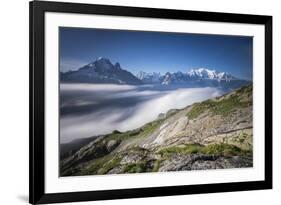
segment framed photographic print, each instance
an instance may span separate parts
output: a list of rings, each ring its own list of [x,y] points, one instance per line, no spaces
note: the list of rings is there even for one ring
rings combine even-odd
[[[32,204],[97,200],[235,191],[265,189],[272,189],[272,16],[161,9],[34,1],[30,3],[30,200]]]

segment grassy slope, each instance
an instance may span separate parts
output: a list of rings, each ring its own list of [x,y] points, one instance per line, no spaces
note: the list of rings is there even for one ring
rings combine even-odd
[[[194,119],[196,118],[205,111],[208,110],[213,114],[226,116],[227,115],[235,108],[241,108],[250,106],[252,104],[252,100],[243,101],[239,95],[239,94],[244,95],[242,94],[250,95],[252,91],[252,86],[247,86],[240,88],[235,94],[231,94],[228,96],[219,100],[214,100],[212,99],[204,101],[200,103],[195,103],[192,108],[187,114],[188,118],[190,119]]]

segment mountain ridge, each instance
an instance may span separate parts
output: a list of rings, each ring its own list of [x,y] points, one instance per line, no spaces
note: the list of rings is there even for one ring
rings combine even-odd
[[[138,85],[147,84],[152,84],[164,86],[177,85],[193,87],[203,87],[201,86],[219,87],[217,86],[224,87],[234,89],[246,84],[250,81],[240,79],[226,72],[221,72],[205,68],[201,68],[193,69],[185,73],[180,71],[172,73],[168,72],[162,75],[161,73],[153,72],[149,73],[141,71],[135,75],[128,71],[122,68],[119,62],[112,64],[108,58],[100,57],[94,61],[74,71],[60,72],[60,78],[61,82],[66,83],[98,83],[123,84]]]
[[[195,68],[197,69],[192,69],[189,71],[185,73],[178,71],[173,73],[167,72],[163,75],[159,73],[154,73],[156,72],[149,73],[141,71],[135,75],[143,82],[152,84],[157,83],[159,83],[163,85],[169,85],[175,83],[188,83],[193,81],[214,80],[219,82],[223,81],[228,82],[236,80],[244,81],[226,72],[220,72],[215,70],[211,70],[206,68]]]
[[[103,83],[124,84],[139,85],[143,83],[131,73],[129,71],[122,69],[119,63],[117,62],[113,65],[109,59],[101,57],[99,57],[94,61],[82,67],[75,71],[69,71],[64,73],[60,73],[60,78],[61,82],[76,83]]]

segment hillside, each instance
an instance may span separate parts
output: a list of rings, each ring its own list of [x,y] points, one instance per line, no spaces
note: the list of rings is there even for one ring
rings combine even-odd
[[[160,114],[157,120],[146,124],[140,128],[122,133],[116,130],[110,134],[97,137],[87,144],[65,156],[61,159],[60,168],[60,173],[62,176],[104,174],[112,174],[146,172],[213,169],[230,168],[249,167],[253,167],[252,154],[252,89],[252,85],[248,85],[220,97],[197,103],[180,110],[172,110],[164,114]]]

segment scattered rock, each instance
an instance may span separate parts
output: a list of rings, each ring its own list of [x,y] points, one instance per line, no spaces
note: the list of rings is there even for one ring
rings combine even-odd
[[[132,154],[124,156],[120,163],[121,164],[130,164],[137,163],[143,159],[143,156],[138,154]]]
[[[106,147],[108,151],[109,152],[110,152],[116,148],[120,143],[120,141],[114,140],[109,140],[106,145]]]
[[[166,161],[162,164],[164,165],[159,168],[159,171],[165,172],[166,171],[173,171],[194,170],[198,170],[217,169],[236,168],[247,167],[251,167],[253,166],[253,162],[251,157],[235,156],[231,157],[217,156],[210,155],[206,155],[190,154],[192,155],[185,156],[177,155]]]

